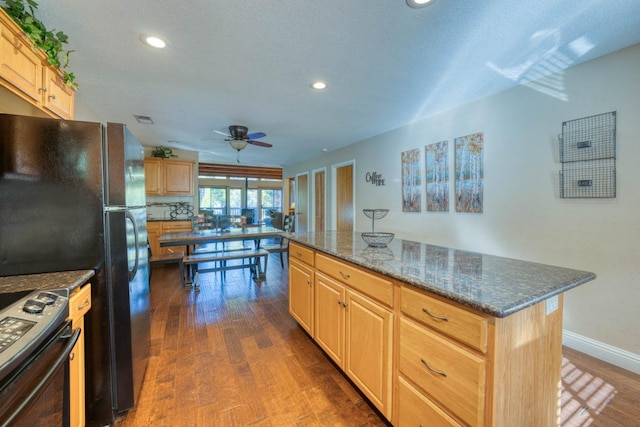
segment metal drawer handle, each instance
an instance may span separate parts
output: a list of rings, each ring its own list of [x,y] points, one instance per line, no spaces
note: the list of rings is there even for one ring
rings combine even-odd
[[[350,275],[348,274],[346,274],[341,271],[339,271],[339,273],[343,278],[348,279],[350,278]]]
[[[338,301],[338,305],[339,304],[346,308],[349,305],[341,299],[339,299]]]
[[[80,310],[81,310],[90,305],[90,303],[88,299],[86,299],[84,304],[80,306],[77,307],[78,312]]]
[[[430,312],[427,308],[423,308],[422,311],[433,318],[447,322],[448,322],[448,317],[436,315]]]
[[[432,372],[440,375],[444,377],[448,377],[447,376],[446,372],[432,368],[427,362],[424,358],[421,358],[421,362]]]

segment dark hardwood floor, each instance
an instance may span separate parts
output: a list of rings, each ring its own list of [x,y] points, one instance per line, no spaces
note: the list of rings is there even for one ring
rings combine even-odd
[[[151,285],[151,355],[138,405],[117,423],[117,427],[172,426],[388,426],[288,314],[288,280],[286,268],[282,271],[277,254],[271,256],[267,280],[254,282],[246,270],[227,271],[225,280],[221,282],[220,273],[201,274],[200,292],[180,287],[177,265],[155,267]],[[567,348],[563,365],[562,426],[640,426],[640,376],[607,364]]]

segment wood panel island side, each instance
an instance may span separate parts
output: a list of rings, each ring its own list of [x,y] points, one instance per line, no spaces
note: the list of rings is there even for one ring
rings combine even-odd
[[[384,248],[369,248],[358,233],[346,232],[290,233],[289,311],[301,326],[394,426],[551,426],[560,424],[563,292],[597,277],[592,273],[396,239]]]

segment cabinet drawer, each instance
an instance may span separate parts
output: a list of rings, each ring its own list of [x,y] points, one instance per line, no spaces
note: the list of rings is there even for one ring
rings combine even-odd
[[[401,377],[399,377],[398,387],[399,417],[399,427],[410,426],[449,427],[461,427],[458,423],[412,386]]]
[[[187,231],[191,231],[192,226],[190,221],[164,221],[162,225],[163,232],[169,233],[174,232]]]
[[[341,262],[320,254],[316,255],[316,268],[357,290],[366,294],[389,306],[393,306],[393,283],[389,280],[384,279],[364,271],[354,266]]]
[[[408,319],[400,319],[400,342],[399,369],[405,377],[409,378],[419,386],[437,402],[441,404],[467,424],[477,426],[483,426],[485,386],[485,363],[484,359],[422,326]]]
[[[313,267],[314,265],[314,252],[307,248],[291,242],[289,250],[289,256],[299,260]]]
[[[466,344],[483,352],[487,351],[487,319],[463,309],[403,286],[401,292],[401,309],[403,313],[426,325],[450,336]]]
[[[70,296],[69,303],[69,309],[70,317],[74,323],[78,321],[88,312],[91,307],[91,284],[87,284],[81,288],[77,290]]]

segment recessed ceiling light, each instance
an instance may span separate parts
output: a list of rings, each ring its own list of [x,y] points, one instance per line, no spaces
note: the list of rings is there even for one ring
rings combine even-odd
[[[327,85],[327,83],[322,81],[315,81],[310,84],[310,87],[317,90],[322,90],[326,89]]]
[[[406,2],[410,7],[415,8],[422,8],[432,4],[436,1],[434,0],[406,0]]]
[[[167,44],[165,40],[157,36],[144,35],[140,37],[144,44],[148,45],[148,46],[160,49],[164,48]]]

